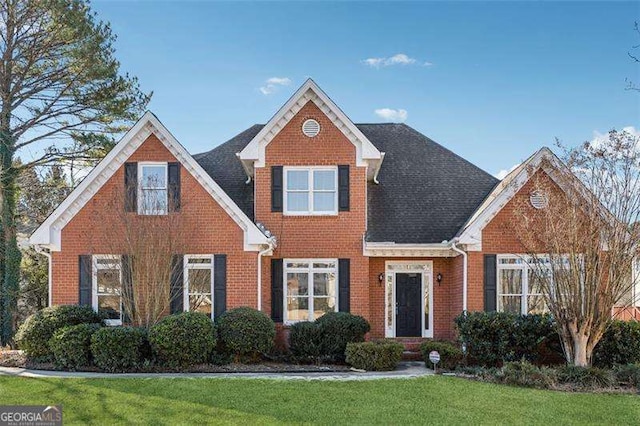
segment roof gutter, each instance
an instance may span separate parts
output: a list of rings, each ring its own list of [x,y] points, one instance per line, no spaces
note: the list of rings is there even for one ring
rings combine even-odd
[[[375,184],[379,184],[378,177],[385,155],[385,152],[381,152],[380,155],[380,159],[377,164],[376,168],[375,168],[373,177],[373,181]]]
[[[251,170],[250,169],[247,165],[244,160],[240,158],[240,154],[239,152],[235,154],[241,163],[242,166],[247,176],[247,181],[246,179],[245,184],[249,184],[251,182],[252,178]]]

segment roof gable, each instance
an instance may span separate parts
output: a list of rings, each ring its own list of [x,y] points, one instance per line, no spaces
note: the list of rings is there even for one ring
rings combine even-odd
[[[457,238],[459,243],[467,245],[474,250],[482,250],[482,230],[520,190],[538,170],[542,169],[561,188],[565,185],[558,179],[557,172],[566,168],[564,164],[549,148],[543,147],[518,166],[511,172],[493,189],[459,232]]]
[[[265,167],[265,151],[266,147],[280,131],[300,110],[306,103],[313,102],[349,140],[356,148],[356,165],[361,166],[369,166],[369,178],[373,177],[382,160],[383,155],[353,123],[344,113],[319,87],[312,79],[308,79],[278,111],[248,144],[237,154],[243,164],[248,175],[253,177],[253,167]]]
[[[62,230],[137,149],[145,142],[149,135],[154,134],[170,152],[244,231],[244,244],[245,250],[258,250],[259,246],[270,244],[268,239],[220,187],[213,179],[174,137],[152,112],[146,112],[112,149],[40,226],[31,236],[29,240],[31,244],[43,246],[55,251],[61,250],[61,234]]]

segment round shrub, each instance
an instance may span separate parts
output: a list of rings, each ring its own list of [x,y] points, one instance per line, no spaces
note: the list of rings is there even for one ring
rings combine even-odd
[[[91,352],[90,347],[92,335],[101,328],[101,324],[78,324],[80,325],[69,326],[58,329],[48,343],[54,355],[56,365],[63,368],[74,369],[81,367],[90,365],[91,357]]]
[[[274,322],[264,313],[248,307],[241,307],[227,311],[220,316],[216,322],[218,334],[223,351],[232,354],[238,359],[244,359],[255,360],[259,358],[260,354],[264,354],[269,352],[273,348],[276,331]]]
[[[49,307],[37,312],[29,317],[20,327],[15,337],[18,347],[23,350],[26,356],[32,359],[43,359],[51,356],[52,353],[49,347],[49,341],[54,334],[56,330],[68,326],[83,324],[99,324],[103,322],[98,314],[89,306],[65,305]]]
[[[612,321],[603,336],[594,349],[593,358],[594,365],[601,367],[610,367],[617,364],[623,365],[636,363],[640,363],[640,322],[624,321]]]
[[[348,343],[354,343],[363,342],[365,337],[366,333],[370,331],[370,325],[363,317],[344,312],[330,312],[317,319],[315,322],[319,328],[320,338],[321,353],[330,357],[336,361],[342,362],[345,361],[345,351]]]
[[[150,329],[148,338],[153,353],[161,364],[174,368],[184,368],[207,361],[215,345],[216,340],[213,322],[209,316],[198,312],[184,312],[179,314],[167,316],[161,320]]]
[[[402,356],[404,346],[400,343],[389,341],[378,341],[374,342],[348,343],[345,350],[346,362],[356,368],[369,371],[389,371],[395,369]]]
[[[130,327],[107,327],[99,330],[92,335],[90,348],[93,358],[94,364],[105,371],[112,372],[121,372],[137,368],[143,363],[144,359],[150,355],[150,349],[146,330],[142,328]]]
[[[437,341],[426,341],[420,345],[420,351],[427,367],[431,367],[432,363],[429,359],[429,355],[431,351],[437,351],[440,355],[440,361],[436,367],[451,370],[455,369],[461,362],[463,358],[463,354],[461,350],[451,342]]]
[[[290,329],[289,340],[289,348],[293,355],[304,360],[316,360],[322,357],[322,351],[320,329],[316,323],[307,321],[306,321],[293,324]]]

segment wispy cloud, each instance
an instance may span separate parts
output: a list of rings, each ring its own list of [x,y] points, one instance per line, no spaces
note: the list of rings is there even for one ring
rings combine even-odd
[[[381,108],[374,111],[376,115],[386,121],[393,122],[403,122],[407,120],[408,114],[406,110],[402,109]]]
[[[503,169],[499,171],[499,172],[495,174],[495,177],[500,180],[504,179],[507,175],[518,167],[521,163],[517,163],[519,164],[516,164],[509,169]]]
[[[291,79],[284,77],[271,77],[265,81],[265,85],[259,88],[260,92],[265,95],[269,95],[276,92],[281,86],[287,86],[291,84]]]
[[[433,65],[431,62],[421,61],[415,58],[413,58],[403,53],[399,53],[389,57],[379,57],[369,58],[362,60],[362,64],[363,63],[373,68],[377,68],[398,65],[410,65],[421,64],[424,66],[429,66]]]
[[[593,137],[591,141],[592,144],[597,147],[609,139],[609,132],[602,133],[598,131],[593,131]],[[633,126],[626,126],[619,131],[628,133],[634,137],[640,137],[640,129],[637,129]]]

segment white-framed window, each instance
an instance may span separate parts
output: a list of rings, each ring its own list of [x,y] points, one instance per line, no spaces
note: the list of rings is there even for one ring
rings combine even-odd
[[[536,264],[534,259],[523,256],[511,255],[498,255],[497,260],[497,310],[503,312],[511,312],[519,314],[535,314],[548,312],[542,291],[542,287],[539,278],[538,272],[552,274],[551,266],[548,260],[540,258]]]
[[[107,325],[121,325],[123,308],[122,301],[122,261],[121,256],[115,255],[94,255],[92,258],[92,273],[93,309],[103,316]]]
[[[183,306],[185,311],[197,311],[208,315],[213,318],[213,306],[214,264],[214,255],[184,255],[184,269],[183,273],[184,287]]]
[[[338,311],[338,300],[337,259],[287,259],[283,260],[284,268],[284,323],[291,323],[301,321],[313,321],[328,312]]]
[[[284,213],[290,215],[334,215],[338,213],[338,196],[337,167],[284,167]]]
[[[138,213],[142,215],[162,215],[167,214],[168,206],[168,166],[166,162],[140,162],[138,165]]]

